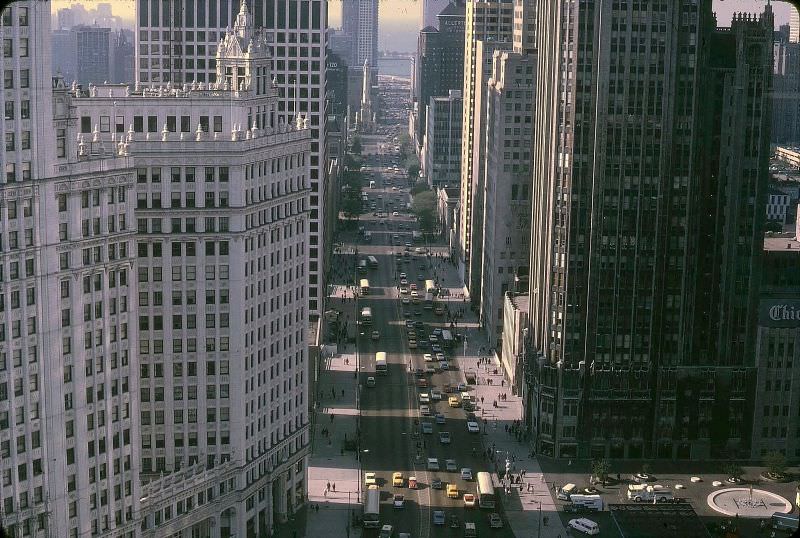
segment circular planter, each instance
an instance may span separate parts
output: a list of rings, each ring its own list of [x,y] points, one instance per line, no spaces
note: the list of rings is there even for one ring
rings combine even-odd
[[[760,474],[761,478],[771,482],[787,482],[789,479],[788,475],[784,474],[775,476],[765,471]]]

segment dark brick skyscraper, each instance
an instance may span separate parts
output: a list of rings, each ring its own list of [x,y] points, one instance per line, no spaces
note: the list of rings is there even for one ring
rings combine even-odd
[[[768,157],[773,17],[769,6],[761,18],[736,18],[729,28],[717,29],[710,1],[570,2],[564,0],[538,3],[537,23],[538,79],[534,124],[529,377],[529,419],[539,451],[556,457],[669,458],[687,459],[749,456],[753,380],[754,336]]]

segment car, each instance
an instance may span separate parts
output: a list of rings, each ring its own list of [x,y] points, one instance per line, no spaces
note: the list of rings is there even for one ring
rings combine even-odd
[[[381,532],[380,530],[379,538],[392,538],[393,532],[393,526],[391,525],[386,524],[381,527]]]
[[[409,286],[411,290],[416,291],[418,290],[418,287],[416,283],[411,283]]]
[[[371,339],[374,341],[378,341],[380,337],[380,335],[379,331],[375,330],[376,331],[372,331],[371,335]]]
[[[431,422],[427,421],[422,421],[421,424],[421,432],[424,434],[432,434],[433,432],[433,425]]]
[[[420,388],[427,388],[428,386],[428,384],[427,379],[423,378],[419,378],[421,379],[418,379],[417,383]]]
[[[405,272],[401,272],[399,275],[399,278],[402,279],[407,279],[407,274]]]
[[[461,468],[460,473],[462,479],[464,480],[471,481],[473,478],[472,472],[471,468]]]
[[[427,353],[423,355],[425,362],[432,362],[433,360],[433,356],[430,354]]]
[[[376,478],[376,473],[374,472],[366,472],[365,475],[365,485],[369,486],[372,485],[377,485]]]
[[[442,335],[442,331],[444,331],[440,328],[437,328],[432,331],[432,334],[436,335],[438,337]]]
[[[457,469],[456,461],[452,459],[447,459],[445,463],[446,463],[446,470],[449,471],[455,472]]]
[[[458,517],[455,515],[451,515],[450,518],[450,528],[458,528],[460,527],[460,523]]]
[[[469,433],[478,433],[480,432],[480,428],[478,423],[473,421],[468,421],[467,424],[467,429]]]
[[[415,330],[411,329],[408,329],[407,332],[407,337],[410,339],[416,339],[417,336]]]
[[[408,280],[405,278],[401,278],[400,280],[400,284],[401,286],[405,286],[408,285]]]
[[[402,487],[404,484],[404,478],[402,473],[400,472],[394,472],[392,476],[392,485],[395,487]]]
[[[476,525],[474,522],[465,522],[464,525],[464,535],[463,533],[464,538],[474,538],[478,537]]]
[[[427,461],[427,470],[432,471],[439,471],[439,468],[440,470],[438,458],[428,458]]]
[[[460,495],[457,484],[451,483],[447,485],[446,492],[448,498],[458,498]]]
[[[397,234],[393,234],[392,236],[392,240],[394,241],[398,241],[399,239],[399,235]]]
[[[375,377],[371,376],[368,376],[366,382],[366,386],[369,387],[375,387],[376,385],[376,381]]]
[[[432,343],[431,348],[431,350],[435,353],[443,353],[443,350],[439,344]]]
[[[395,191],[399,190],[398,189],[397,186],[392,186],[392,190]]]
[[[424,327],[424,322],[417,320],[418,321],[414,321],[414,323],[415,327],[419,329]]]
[[[469,412],[465,414],[468,422],[470,421],[478,423],[478,419],[476,415],[472,412]]]
[[[401,301],[403,305],[407,305],[411,302],[408,296],[402,296]],[[410,316],[410,313],[409,314]]]
[[[421,348],[427,349],[428,347],[428,341],[423,339],[418,341],[418,347]]]
[[[443,484],[441,479],[439,478],[433,478],[431,482],[431,488],[434,489],[441,489],[443,488]]]
[[[446,361],[441,361],[439,364],[439,368],[442,370],[449,370],[449,363]]]
[[[401,286],[400,291],[401,294],[404,295],[408,294],[408,290],[407,287]]]
[[[436,360],[442,362],[440,361],[445,361],[447,360],[445,355],[441,352],[437,352],[439,353],[435,353]]]
[[[425,280],[425,279],[424,275],[420,274],[419,275],[418,273],[417,278],[420,281]]]
[[[416,253],[423,253],[425,252],[424,248],[420,247],[416,247],[415,250]]]
[[[448,431],[441,431],[439,434],[439,439],[441,444],[450,444],[451,442],[451,437]]]
[[[495,512],[491,512],[488,517],[490,528],[503,528],[503,523],[502,518]]]
[[[398,534],[398,538],[412,538],[410,533],[404,532],[402,532]]]
[[[392,216],[397,217],[399,216],[399,213],[397,211],[393,211]]]
[[[415,310],[414,313],[415,316],[421,316],[422,314],[423,313],[419,310]]]
[[[461,404],[459,397],[454,395],[455,396],[450,396],[448,399],[448,405],[451,407],[456,408],[460,406]]]
[[[474,507],[476,503],[476,499],[474,494],[470,493],[466,493],[463,495],[463,499],[465,507],[469,508]]]
[[[430,416],[431,412],[430,407],[429,405],[421,405],[420,408],[420,413],[424,416]]]
[[[404,496],[400,494],[396,494],[393,498],[393,507],[396,509],[402,509],[404,506]]]
[[[435,510],[433,513],[433,524],[436,525],[440,525],[438,526],[444,525],[446,520],[445,516],[445,512],[441,510]]]
[[[436,370],[435,366],[431,365],[427,365],[426,368],[426,373],[429,374],[433,374],[437,371]]]
[[[446,423],[446,419],[445,415],[441,413],[437,413],[435,416],[435,420],[436,424],[442,425]]]
[[[405,325],[407,330],[411,330],[414,329],[414,321],[409,319],[405,321]]]
[[[432,401],[441,401],[442,397],[442,392],[436,389],[432,389],[430,393],[430,397]]]
[[[586,518],[578,518],[569,520],[568,527],[589,535],[596,535],[600,533],[598,524],[591,520]]]
[[[408,346],[411,349],[416,349],[417,347],[417,341],[414,339],[409,339]]]
[[[410,249],[412,246],[412,244],[407,242],[404,246]]]
[[[430,402],[430,397],[429,393],[420,393],[419,396],[419,402],[425,404],[431,403]]]

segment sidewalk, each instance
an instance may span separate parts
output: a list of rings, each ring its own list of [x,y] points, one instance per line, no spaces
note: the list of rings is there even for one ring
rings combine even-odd
[[[479,365],[479,358],[490,354],[480,350],[487,346],[485,335],[479,331],[476,315],[470,310],[468,296],[462,296],[464,288],[458,276],[456,266],[441,259],[433,258],[433,266],[438,274],[442,286],[448,288],[451,311],[455,308],[463,308],[463,316],[458,322],[458,331],[464,333],[467,339],[466,354],[463,349],[454,350],[454,357],[462,371],[473,370],[477,372],[478,384],[474,385],[477,404],[475,415],[483,418],[483,444],[494,463],[493,474],[504,473],[507,459],[510,465],[510,474],[515,478],[525,471],[521,481],[522,489],[516,484],[510,487],[510,494],[497,489],[509,526],[516,537],[565,538],[571,535],[563,525],[557,511],[552,489],[545,480],[544,474],[536,458],[530,458],[528,445],[505,430],[523,417],[523,405],[520,397],[513,395],[511,389],[503,379],[502,368],[497,360],[490,356],[488,363]],[[505,394],[506,400],[500,401],[500,394]],[[497,408],[492,405],[497,400]]]
[[[354,375],[356,366],[354,345],[346,347],[346,352],[325,360],[325,368],[321,373],[317,391],[322,394],[313,425],[313,439],[308,471],[308,506],[304,536],[311,538],[323,536],[361,537],[361,528],[349,526],[351,519],[350,510],[357,514],[360,495],[361,478],[357,452],[344,450],[344,441],[357,438],[358,410],[356,404],[357,379]],[[331,483],[331,491],[326,491],[327,483]],[[323,435],[323,429],[330,433]]]

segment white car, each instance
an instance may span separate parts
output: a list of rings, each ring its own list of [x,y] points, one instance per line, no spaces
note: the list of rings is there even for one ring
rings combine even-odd
[[[393,211],[392,216],[396,217],[400,215],[399,214],[397,211]]]
[[[427,470],[432,471],[438,471],[440,467],[439,468],[439,463],[438,458],[428,458],[427,463]]]
[[[476,503],[475,495],[471,493],[465,493],[463,496],[464,505],[469,508],[474,507]]]
[[[400,285],[403,286],[404,286],[408,285],[408,280],[406,278],[402,278],[402,276],[400,280]]]
[[[586,518],[578,518],[569,520],[568,527],[589,535],[595,535],[599,534],[599,528],[598,524],[591,520]]]
[[[393,507],[396,509],[402,509],[404,506],[404,496],[399,494],[395,494],[393,500]]]
[[[445,431],[443,431],[439,433],[439,439],[441,444],[450,444],[451,442],[451,438],[449,432]]]
[[[425,362],[432,362],[433,360],[433,356],[430,354],[427,353],[423,355]]]
[[[372,485],[376,485],[376,473],[374,472],[366,472],[365,475],[365,485],[369,486]]]
[[[461,478],[461,479],[469,481],[473,479],[472,471],[471,468],[461,468],[460,472]]]
[[[405,279],[407,278],[407,274],[403,272],[402,271],[399,275],[400,280],[401,279]]]
[[[473,421],[468,421],[467,424],[467,428],[469,433],[478,433],[480,432],[480,428],[477,422]]]
[[[447,360],[445,354],[440,352],[435,354],[436,360],[440,362],[442,361],[446,361]]]
[[[430,395],[427,393],[420,393],[419,396],[419,402],[423,404],[427,404],[430,403]]]

